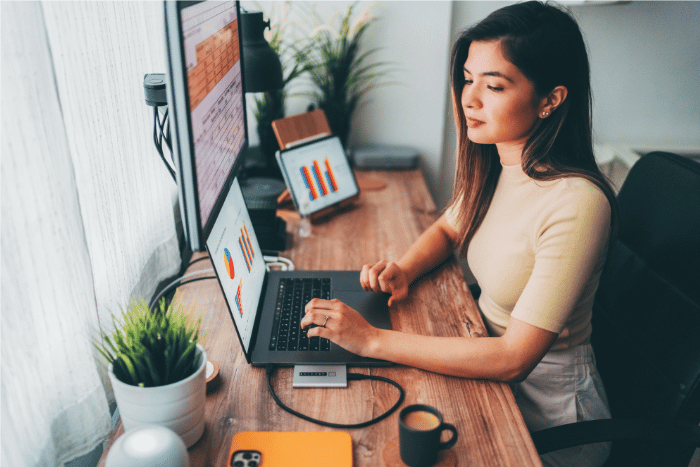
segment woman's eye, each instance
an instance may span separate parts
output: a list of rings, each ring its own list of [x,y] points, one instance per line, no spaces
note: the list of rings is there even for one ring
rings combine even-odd
[[[488,89],[493,90],[491,91],[498,92],[503,91],[503,89],[502,87],[488,86]]]
[[[473,80],[470,80],[465,78],[464,83],[465,85],[469,85],[473,84]]]

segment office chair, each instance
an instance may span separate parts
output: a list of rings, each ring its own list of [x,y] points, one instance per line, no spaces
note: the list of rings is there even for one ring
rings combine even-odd
[[[622,466],[687,467],[696,448],[700,447],[700,280],[700,163],[674,154],[655,152],[643,156],[631,169],[618,195],[619,213],[618,235],[611,248],[594,302],[591,341],[610,405],[613,419],[574,423],[546,429],[532,434],[538,453],[542,454],[568,447],[603,441],[612,441],[612,450],[606,466]]]

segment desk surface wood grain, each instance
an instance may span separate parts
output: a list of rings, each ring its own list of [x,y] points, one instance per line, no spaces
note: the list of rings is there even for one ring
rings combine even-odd
[[[386,187],[377,191],[363,191],[358,203],[313,226],[311,238],[298,237],[299,216],[292,210],[280,210],[278,214],[287,222],[288,248],[282,255],[292,260],[298,270],[340,270],[357,269],[381,259],[398,260],[410,245],[439,216],[420,171],[357,171],[358,183],[380,178],[386,182]],[[294,417],[278,407],[267,392],[265,370],[247,364],[217,280],[204,280],[180,287],[178,294],[185,301],[196,305],[203,316],[202,326],[206,333],[203,344],[210,358],[219,364],[222,381],[219,388],[207,395],[206,430],[202,439],[189,450],[192,466],[225,466],[231,437],[239,431],[320,431],[331,430]],[[508,384],[451,377],[407,367],[395,366],[388,368],[353,368],[348,371],[376,374],[393,379],[405,389],[406,397],[402,407],[414,403],[430,404],[442,410],[445,421],[457,426],[459,438],[453,449],[459,466],[540,466],[540,461]],[[393,328],[417,334],[466,337],[486,335],[486,330],[455,259],[451,259],[413,284],[408,298],[393,305],[390,311]],[[354,381],[345,389],[292,389],[292,368],[276,370],[273,381],[277,394],[287,405],[314,418],[340,423],[357,423],[376,417],[395,403],[399,393],[393,386],[375,381]],[[364,429],[352,430],[354,466],[385,466],[382,455],[388,443],[395,441],[398,434],[398,411],[385,420]],[[208,259],[192,265],[188,272],[212,268]],[[124,431],[118,425],[109,441],[113,440]],[[196,252],[192,259],[207,255]]]

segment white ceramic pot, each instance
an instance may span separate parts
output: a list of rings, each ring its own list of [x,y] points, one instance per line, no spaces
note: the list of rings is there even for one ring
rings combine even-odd
[[[200,363],[196,372],[184,380],[164,386],[144,388],[127,384],[119,380],[114,375],[111,363],[108,369],[117,404],[125,431],[144,425],[160,425],[171,429],[180,436],[188,448],[195,444],[201,437],[204,431],[205,423],[206,377],[206,365],[207,359],[206,352],[201,345],[197,343],[197,349]]]

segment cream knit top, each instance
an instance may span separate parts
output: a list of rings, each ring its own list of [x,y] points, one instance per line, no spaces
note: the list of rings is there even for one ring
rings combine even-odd
[[[502,336],[511,316],[527,323],[559,334],[552,349],[562,349],[590,341],[592,304],[606,256],[610,226],[611,209],[607,198],[596,185],[581,177],[571,177],[543,182],[532,180],[518,166],[504,166],[491,204],[481,225],[468,246],[467,261],[482,290],[478,303],[491,336]],[[458,202],[447,208],[446,219],[455,230],[461,231],[455,217],[462,203]]]

